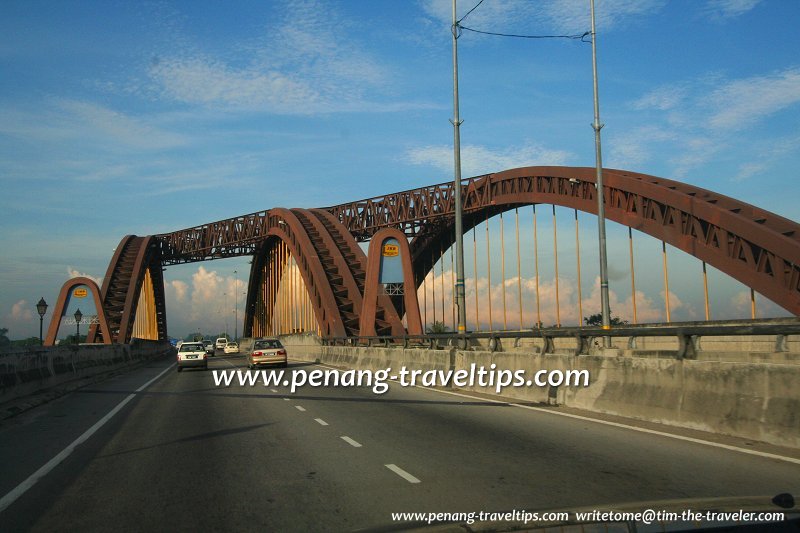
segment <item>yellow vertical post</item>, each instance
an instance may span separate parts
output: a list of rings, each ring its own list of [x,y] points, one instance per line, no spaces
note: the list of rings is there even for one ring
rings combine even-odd
[[[493,332],[492,300],[492,288],[491,265],[490,240],[489,239],[489,218],[487,212],[486,221],[486,235],[487,257],[487,265],[488,287],[488,306],[489,320],[490,332]]]
[[[542,326],[540,305],[539,276],[538,246],[537,216],[536,218],[536,205],[532,204],[533,214],[534,247],[535,284],[536,296],[537,323],[535,327],[539,328]]]
[[[561,327],[560,316],[559,285],[558,253],[557,244],[556,208],[554,204],[552,205],[553,223],[554,247],[555,280],[556,314],[557,321],[556,322],[557,327]]]
[[[517,257],[518,300],[519,316],[519,329],[523,329],[523,314],[522,295],[521,272],[520,234],[519,233],[519,213],[518,208],[515,208],[516,247]]]
[[[474,278],[475,304],[475,311],[476,315],[475,320],[475,330],[480,331],[479,312],[478,282],[477,261],[477,254],[476,231],[476,226],[473,226],[473,256]]]
[[[704,291],[705,315],[705,320],[710,322],[710,310],[709,297],[708,284],[706,264],[703,260],[702,265]]]
[[[432,306],[433,322],[435,325],[436,321],[436,308],[437,304],[435,296],[436,292],[435,290],[436,286],[435,279],[436,276],[435,263],[432,258],[431,272],[432,274]]]
[[[504,221],[503,214],[501,211],[500,216],[501,249],[501,277],[502,291],[503,313],[503,329],[507,331],[507,315],[506,294],[505,279],[506,281],[505,260],[504,235]]]
[[[668,323],[671,322],[670,303],[669,289],[668,274],[667,255],[666,250],[666,245],[665,241],[662,241],[663,270],[664,274],[665,298],[666,318]]]
[[[756,298],[754,289],[750,288],[751,304],[751,318],[754,319],[756,318]]]
[[[580,258],[579,229],[579,223],[577,209],[574,210],[575,224],[576,250],[577,276],[577,283],[578,309],[579,313],[578,320],[578,326],[583,326],[582,299],[581,267]]]
[[[426,328],[428,323],[427,320],[427,294],[428,290],[427,275],[426,271],[425,276],[422,283],[423,295],[423,316],[424,328]]]
[[[632,231],[631,227],[628,227],[629,239],[629,253],[630,261],[631,283],[633,315],[633,323],[637,325],[637,314],[636,297],[635,280],[634,257],[634,252],[632,235]]]
[[[453,331],[457,331],[456,310],[456,295],[455,274],[454,251],[454,246],[451,246],[450,250],[451,266],[451,303],[452,315]]]
[[[444,265],[445,259],[443,245],[440,248],[440,262],[441,284],[441,297],[442,325],[446,324],[445,299],[445,294],[444,271]]]

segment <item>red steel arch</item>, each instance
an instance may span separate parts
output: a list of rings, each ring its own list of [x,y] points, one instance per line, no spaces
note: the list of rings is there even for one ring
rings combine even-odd
[[[705,189],[663,178],[621,170],[604,169],[604,204],[607,218],[642,231],[704,261],[757,291],[794,314],[800,316],[800,225],[788,219],[746,203]],[[422,280],[427,267],[443,245],[449,246],[454,242],[453,221],[453,183],[446,183],[328,208],[355,234],[365,239],[382,227],[399,227],[414,238],[412,246],[416,279]],[[465,231],[489,216],[520,206],[540,203],[559,205],[597,215],[595,169],[588,167],[525,167],[467,179],[462,184]]]
[[[286,242],[298,263],[324,336],[355,335],[363,290],[365,255],[356,243],[368,240],[381,228],[398,228],[412,239],[411,246],[417,283],[422,280],[428,265],[442,247],[453,243],[454,185],[450,182],[320,209],[271,209],[161,235],[146,237],[127,236],[121,240],[103,282],[102,299],[112,342],[129,342],[143,276],[149,271],[153,279],[160,339],[167,339],[163,288],[162,265],[254,254],[245,317],[245,334],[252,328],[255,291],[263,281],[259,255],[277,239]],[[800,225],[781,216],[715,192],[671,180],[622,170],[604,169],[604,197],[606,218],[642,231],[704,261],[755,290],[796,315],[800,315]],[[486,218],[519,206],[543,203],[573,208],[596,215],[595,168],[536,166],[508,170],[462,180],[465,231]],[[403,326],[387,296],[380,302],[378,333],[397,334]],[[101,332],[92,331],[95,341],[105,341]]]
[[[152,281],[156,314],[156,326],[159,338],[163,340],[167,338],[166,314],[160,246],[157,237],[128,235],[120,241],[104,278],[101,293],[102,304],[107,320],[110,339],[103,338],[105,333],[92,326],[87,339],[88,342],[101,342],[130,343],[141,289],[146,275],[149,271]]]

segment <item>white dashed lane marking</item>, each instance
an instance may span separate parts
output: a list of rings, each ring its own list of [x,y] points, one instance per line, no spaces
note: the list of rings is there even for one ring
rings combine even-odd
[[[385,466],[390,470],[398,475],[410,483],[415,484],[422,481],[399,467],[393,464],[386,464]]]
[[[358,448],[358,447],[362,447],[362,445],[356,441],[346,436],[341,436],[342,441],[343,440],[352,446]]]

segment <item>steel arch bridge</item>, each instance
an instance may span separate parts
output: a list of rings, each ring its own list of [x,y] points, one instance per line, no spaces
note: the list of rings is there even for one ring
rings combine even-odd
[[[246,301],[243,333],[248,336],[263,330],[263,322],[276,304],[276,292],[268,289],[271,279],[287,268],[284,261],[278,269],[266,265],[278,252],[291,255],[302,278],[321,336],[357,336],[365,291],[367,258],[360,245],[385,227],[398,229],[409,238],[414,278],[418,287],[442,249],[454,243],[454,183],[449,182],[319,209],[275,208],[159,235],[143,237],[124,236],[108,268],[100,293],[105,327],[91,328],[89,342],[126,343],[136,336],[165,339],[167,330],[162,271],[164,266],[240,256],[253,256]],[[715,267],[796,315],[800,315],[800,225],[768,211],[712,191],[663,178],[623,170],[605,169],[603,197],[606,218],[657,238]],[[597,215],[597,193],[594,168],[537,166],[512,169],[466,179],[461,183],[465,232],[487,218],[526,205],[553,204]],[[396,300],[381,293],[374,310],[376,333],[402,335],[404,330]]]

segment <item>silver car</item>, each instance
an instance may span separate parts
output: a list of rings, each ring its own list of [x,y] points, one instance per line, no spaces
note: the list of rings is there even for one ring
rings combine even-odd
[[[197,367],[207,369],[208,365],[206,350],[202,342],[185,342],[177,348],[177,371],[181,372],[183,368]]]
[[[276,364],[284,367],[288,366],[287,352],[279,340],[274,338],[258,339],[254,341],[251,351],[247,353],[248,367],[251,369],[259,365],[266,364]]]

